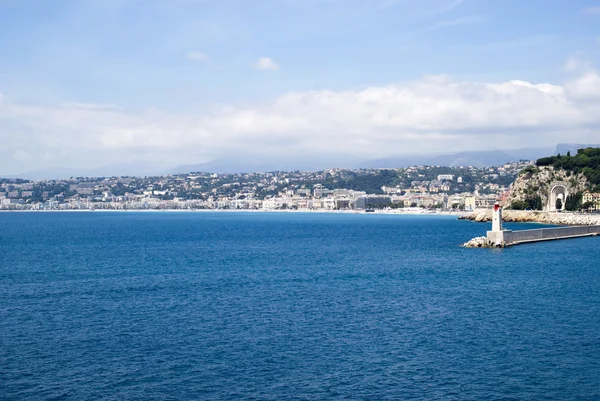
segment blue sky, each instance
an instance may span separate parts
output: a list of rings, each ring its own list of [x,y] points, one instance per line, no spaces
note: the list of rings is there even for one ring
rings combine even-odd
[[[487,140],[505,141],[505,148],[530,146],[541,142],[552,145],[569,131],[573,140],[600,139],[597,121],[585,116],[599,97],[596,67],[600,65],[600,1],[484,0],[209,0],[0,0],[0,134],[7,144],[0,152],[0,173],[76,163],[75,151],[94,167],[126,158],[139,162],[157,160],[167,164],[204,161],[227,154],[272,152],[341,153],[372,157],[401,153],[438,151],[430,142],[447,141],[451,148],[484,148]],[[493,112],[519,110],[547,101],[561,109],[551,115],[535,114],[521,116],[513,125],[494,120]],[[439,113],[432,116],[436,124],[424,124],[419,110],[406,111],[405,101]],[[515,81],[535,85],[523,93],[515,93],[500,86]],[[470,95],[487,99],[491,107],[474,113]],[[353,139],[340,149],[337,145],[344,134]],[[548,83],[557,89],[549,92],[536,85]],[[202,144],[203,151],[189,152],[189,146]],[[351,125],[344,124],[344,113],[349,112]],[[471,122],[462,126],[455,121],[462,117]],[[483,96],[477,83],[492,93]],[[526,131],[532,139],[518,141]],[[404,99],[415,95],[415,102]],[[499,94],[504,98],[489,101]]]

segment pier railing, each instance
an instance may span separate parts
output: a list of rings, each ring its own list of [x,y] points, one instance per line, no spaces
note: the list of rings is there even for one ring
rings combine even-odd
[[[600,226],[576,226],[574,227],[567,227],[547,228],[513,231],[504,231],[504,240],[508,246],[509,245],[525,242],[531,242],[556,239],[571,238],[594,235],[600,235]]]

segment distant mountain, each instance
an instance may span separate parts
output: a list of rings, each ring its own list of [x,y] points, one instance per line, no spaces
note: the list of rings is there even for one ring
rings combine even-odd
[[[368,168],[398,168],[419,165],[462,166],[488,167],[521,160],[534,160],[552,153],[553,147],[546,148],[531,148],[506,151],[475,151],[433,155],[403,155],[363,161],[351,156],[332,156],[324,155],[295,157],[235,156],[228,158],[219,158],[206,163],[183,165],[166,171],[171,174],[177,174],[193,172],[230,173],[276,171],[315,171],[333,168],[347,168],[351,169]]]
[[[164,165],[149,163],[127,163],[123,164],[112,165],[95,168],[82,168],[74,167],[64,168],[60,167],[36,170],[25,172],[20,174],[8,175],[3,175],[4,178],[22,178],[32,180],[43,180],[76,177],[99,177],[122,176],[143,176],[162,175],[165,169]]]
[[[556,147],[555,152],[554,150],[554,155],[559,155],[557,154],[566,155],[569,151],[572,155],[576,155],[578,150],[579,149],[591,147],[594,148],[600,147],[600,145],[598,144],[575,144],[563,143],[559,143]]]
[[[529,148],[525,149],[521,149],[502,151],[474,151],[440,155],[418,156],[409,155],[405,156],[397,156],[366,161],[361,163],[359,167],[366,168],[396,168],[420,165],[430,165],[455,167],[462,166],[486,167],[500,165],[510,162],[522,160],[534,160],[545,155],[552,151],[552,148]]]
[[[350,168],[359,161],[356,157],[348,156],[320,155],[316,156],[290,156],[292,157],[248,155],[249,156],[233,156],[229,158],[219,158],[209,162],[197,164],[182,165],[167,171],[171,174],[183,174],[191,172],[232,173],[261,172],[274,171],[317,171],[335,168]]]
[[[324,154],[283,156],[277,155],[269,156],[252,154],[240,155],[233,154],[204,163],[183,165],[176,167],[171,167],[159,162],[126,163],[95,168],[78,167],[41,169],[4,177],[9,178],[23,178],[35,180],[75,177],[140,176],[148,176],[172,174],[184,174],[192,172],[231,173],[276,171],[316,171],[337,168],[357,169],[362,168],[397,168],[420,165],[461,166],[487,167],[520,160],[534,160],[555,153],[566,154],[569,149],[574,155],[578,148],[589,146],[576,144],[560,144],[555,147],[506,150],[468,151],[448,154],[418,155],[401,155],[364,161],[352,155],[338,155]]]

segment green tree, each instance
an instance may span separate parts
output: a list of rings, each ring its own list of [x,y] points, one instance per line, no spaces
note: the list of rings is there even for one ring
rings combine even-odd
[[[582,198],[582,194],[583,193],[579,192],[577,193],[568,195],[565,201],[565,209],[569,211],[575,211],[580,209],[581,207]]]
[[[538,195],[534,195],[526,199],[527,207],[528,209],[537,210],[541,210],[543,209],[542,200],[540,196]]]
[[[524,210],[528,208],[528,203],[525,201],[520,200],[516,200],[512,202],[510,206],[510,209],[517,210]]]
[[[586,210],[588,210],[594,208],[594,202],[590,201],[586,201],[588,202],[583,203],[583,205],[581,205],[581,209]]]
[[[563,203],[561,199],[559,197],[556,201],[555,206],[557,211],[558,210],[562,210]]]

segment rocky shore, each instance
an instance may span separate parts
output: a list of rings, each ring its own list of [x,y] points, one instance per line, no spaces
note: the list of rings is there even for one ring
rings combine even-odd
[[[571,213],[542,212],[538,211],[529,211],[503,210],[503,221],[508,222],[533,222],[547,224],[570,226],[571,225],[577,226],[584,225],[600,225],[600,215],[579,214]],[[490,222],[492,219],[492,210],[484,209],[486,210],[477,210],[464,216],[458,218],[464,220],[469,220],[477,222]]]
[[[500,245],[496,245],[494,244],[489,240],[485,237],[481,236],[483,237],[478,237],[474,238],[467,242],[461,245],[462,247],[469,248],[501,248],[505,247],[505,244]]]

